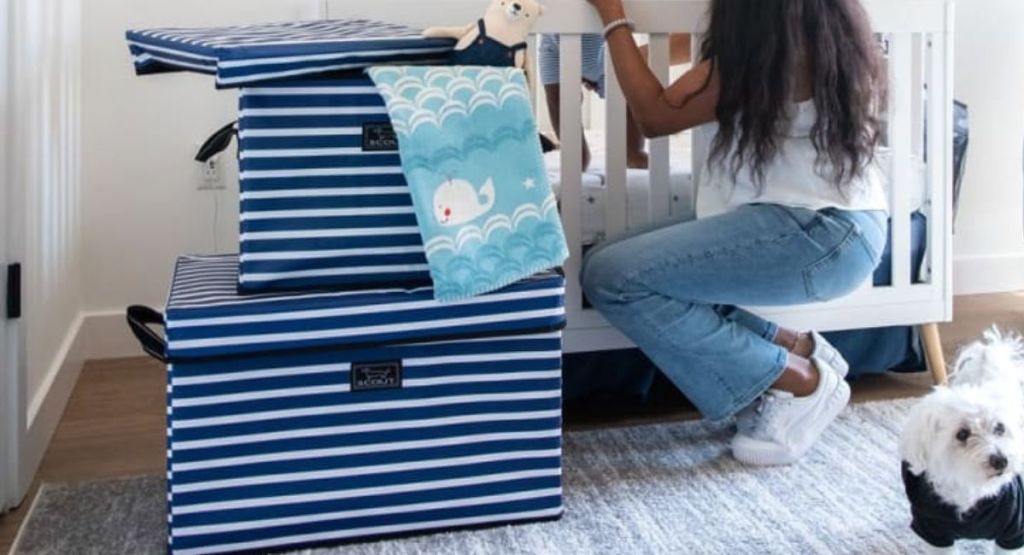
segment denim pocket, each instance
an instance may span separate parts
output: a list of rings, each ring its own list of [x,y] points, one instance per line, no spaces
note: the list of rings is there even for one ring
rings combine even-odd
[[[869,243],[860,229],[855,226],[850,226],[849,230],[833,249],[804,269],[803,274],[807,295],[810,300],[819,302],[834,300],[852,292],[865,282],[877,266],[880,256]]]
[[[785,206],[774,204],[768,204],[765,206],[770,206],[784,222],[795,224],[801,231],[808,232],[821,225],[824,216],[821,212],[803,208]]]

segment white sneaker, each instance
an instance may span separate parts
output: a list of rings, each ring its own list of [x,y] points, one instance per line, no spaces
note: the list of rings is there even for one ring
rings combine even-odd
[[[732,451],[735,458],[747,464],[766,466],[791,464],[797,461],[813,446],[825,429],[849,403],[850,387],[823,359],[812,359],[819,372],[819,385],[812,395],[798,398],[787,392],[768,390],[754,409],[756,417],[748,421],[732,441]]]
[[[814,344],[811,356],[808,358],[822,360],[831,368],[843,379],[848,375],[849,369],[849,365],[838,350],[827,341],[822,335],[817,332],[812,331],[811,333]]]
[[[817,359],[821,360],[838,374],[841,379],[845,379],[849,371],[849,365],[838,350],[833,346],[819,333],[812,331],[813,348],[811,356],[812,360]],[[758,408],[763,399],[759,398],[736,415],[737,428],[740,433],[749,433],[756,425],[756,421],[759,417]]]

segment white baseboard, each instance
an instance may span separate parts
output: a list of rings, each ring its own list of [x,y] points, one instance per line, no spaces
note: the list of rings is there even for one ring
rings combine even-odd
[[[21,452],[19,492],[22,498],[27,491],[56,429],[86,360],[86,351],[82,336],[85,319],[84,314],[79,314],[70,327],[39,388],[28,401],[26,427],[27,431]]]
[[[962,256],[954,259],[954,294],[959,295],[966,295],[1020,291],[1024,290],[1024,255],[1013,254],[1004,255]]]
[[[116,311],[92,312],[86,314],[82,330],[82,339],[86,352],[86,360],[124,358],[146,356],[138,342],[131,333],[126,323],[124,310]]]

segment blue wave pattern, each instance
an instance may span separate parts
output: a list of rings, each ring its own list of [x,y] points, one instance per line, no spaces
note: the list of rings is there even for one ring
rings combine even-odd
[[[408,182],[437,300],[447,303],[491,292],[544,270],[561,265],[569,254],[557,207],[544,166],[525,77],[521,71],[509,68],[473,67],[380,66],[368,71],[383,97],[398,137],[402,167]]]

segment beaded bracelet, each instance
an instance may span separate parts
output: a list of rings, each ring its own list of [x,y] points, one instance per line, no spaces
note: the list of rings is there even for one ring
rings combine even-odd
[[[604,39],[607,40],[612,32],[623,26],[629,27],[632,33],[635,29],[635,25],[633,21],[627,18],[621,18],[611,22],[604,28],[603,35]]]

